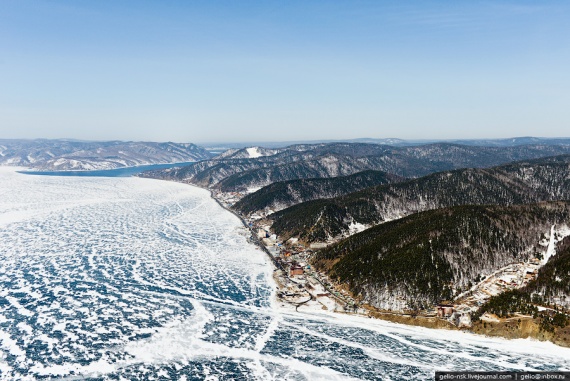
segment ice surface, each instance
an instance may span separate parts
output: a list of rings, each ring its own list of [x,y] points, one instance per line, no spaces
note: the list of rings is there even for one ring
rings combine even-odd
[[[149,179],[31,176],[15,173],[14,168],[0,168],[0,380],[38,379],[147,380],[185,379],[190,380],[266,380],[422,379],[431,378],[435,370],[568,369],[570,351],[545,343],[490,339],[458,332],[438,331],[397,325],[371,319],[322,314],[300,314],[276,308],[273,302],[272,268],[262,252],[246,242],[248,234],[236,217],[219,207],[204,190],[181,184]]]

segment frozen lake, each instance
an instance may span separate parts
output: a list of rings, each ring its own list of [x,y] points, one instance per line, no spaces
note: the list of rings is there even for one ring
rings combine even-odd
[[[17,173],[14,168],[0,167],[0,379],[177,380],[311,380],[360,379],[373,380],[432,379],[435,370],[570,370],[570,350],[528,340],[511,341],[485,338],[464,333],[422,329],[369,319],[319,314],[309,315],[279,310],[273,301],[272,267],[263,253],[246,240],[248,233],[237,218],[217,205],[206,191],[186,185],[149,179],[127,178],[29,176]]]

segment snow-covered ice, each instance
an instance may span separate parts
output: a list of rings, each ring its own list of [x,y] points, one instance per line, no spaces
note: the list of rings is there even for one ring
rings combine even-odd
[[[273,295],[272,267],[262,251],[247,243],[248,233],[237,218],[217,205],[204,190],[182,184],[138,178],[65,177],[33,176],[16,173],[14,168],[0,168],[0,380],[29,380],[54,378],[103,380],[230,379],[250,380],[421,379],[432,378],[434,370],[569,370],[570,350],[528,340],[511,341],[485,338],[459,332],[439,331],[403,326],[371,319],[321,313],[302,313],[276,308]]]

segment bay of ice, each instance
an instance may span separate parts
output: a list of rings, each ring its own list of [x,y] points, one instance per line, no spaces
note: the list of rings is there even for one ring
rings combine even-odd
[[[280,308],[274,302],[273,268],[263,252],[247,242],[248,233],[235,216],[218,206],[207,191],[183,184],[139,178],[63,177],[23,175],[11,168],[0,167],[0,380],[62,379],[67,380],[374,380],[433,379],[435,370],[570,370],[570,350],[537,341],[492,339],[465,333],[409,327],[371,319],[338,315],[298,313]]]

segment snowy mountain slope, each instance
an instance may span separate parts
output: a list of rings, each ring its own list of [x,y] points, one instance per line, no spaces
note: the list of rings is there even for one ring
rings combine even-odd
[[[359,143],[333,143],[331,144],[299,145],[288,147],[270,156],[262,156],[251,158],[247,150],[234,151],[227,156],[204,161],[181,169],[160,171],[151,175],[155,177],[187,182],[206,187],[215,187],[223,191],[244,191],[251,188],[262,187],[275,182],[306,178],[326,178],[349,175],[366,170],[377,170],[391,173],[405,177],[417,177],[440,171],[469,167],[487,167],[515,161],[570,153],[570,145],[535,145],[504,147],[487,147],[465,146],[443,143],[418,146],[396,147],[384,145]]]
[[[369,170],[346,176],[329,178],[301,179],[274,183],[263,188],[251,194],[247,195],[233,206],[234,209],[244,214],[249,214],[267,210],[277,211],[299,203],[316,199],[336,197],[372,186],[397,182],[405,180],[404,178],[379,171],[373,171]]]
[[[340,282],[347,284],[353,293],[376,308],[402,311],[406,309],[424,309],[442,300],[450,300],[479,280],[508,264],[526,261],[540,253],[545,254],[546,247],[540,244],[542,237],[550,232],[552,225],[568,228],[570,221],[570,202],[548,202],[546,203],[509,206],[461,206],[428,211],[379,225],[352,236],[317,253],[313,261],[316,266]]]
[[[343,196],[327,200],[316,200],[296,205],[271,215],[274,222],[272,228],[279,235],[283,237],[297,236],[306,241],[321,241],[344,235],[350,234],[350,226],[354,223],[370,226],[422,211],[457,205],[480,204],[492,204],[507,205],[551,200],[570,199],[570,156],[564,155],[555,157],[515,163],[487,169],[463,169],[432,174],[424,177],[395,184],[377,186]]]
[[[272,156],[285,150],[282,149],[274,149],[259,147],[249,147],[242,149],[231,149],[224,152],[215,158],[220,159],[239,159],[256,158],[264,156]]]
[[[27,166],[45,170],[84,170],[107,169],[148,164],[198,161],[210,158],[211,154],[202,148],[190,143],[125,142],[120,141],[98,142],[82,142],[66,140],[39,140],[0,140],[0,164],[7,165]]]

